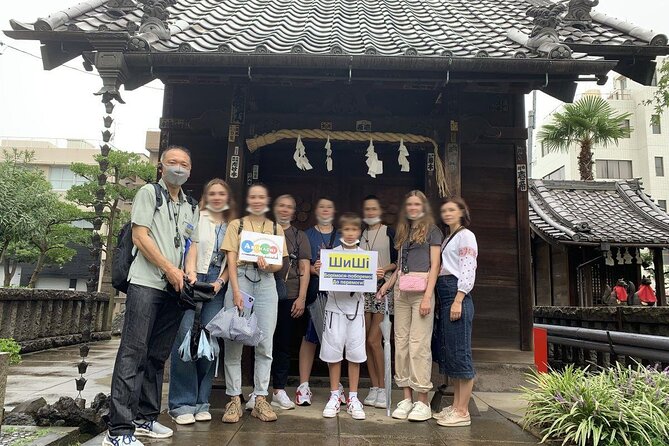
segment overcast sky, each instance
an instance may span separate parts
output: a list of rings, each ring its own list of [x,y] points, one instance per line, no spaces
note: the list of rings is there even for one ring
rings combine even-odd
[[[99,140],[104,110],[99,97],[92,95],[102,86],[99,77],[62,67],[47,72],[43,70],[41,60],[5,47],[0,48],[0,137],[25,137],[66,138]],[[116,129],[114,145],[125,150],[143,151],[146,129],[157,129],[162,107],[162,83],[155,81],[148,88],[144,87],[122,95],[127,104],[117,106],[114,112]],[[669,0],[601,0],[597,10],[669,34]],[[76,4],[77,0],[26,0],[16,1],[0,0],[0,30],[10,29],[9,19],[33,23],[35,19]],[[35,55],[40,55],[39,41],[15,41],[1,34],[0,41]],[[540,93],[537,116],[539,121],[561,103]],[[81,58],[68,62],[68,66],[82,69]],[[582,83],[579,88],[579,92],[597,85],[593,83]]]

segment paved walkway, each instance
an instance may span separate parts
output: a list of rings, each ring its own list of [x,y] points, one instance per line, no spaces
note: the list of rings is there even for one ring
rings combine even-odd
[[[321,412],[328,394],[327,389],[315,389],[314,406],[279,412],[279,420],[274,423],[264,423],[252,418],[248,411],[240,423],[228,426],[221,422],[222,409],[213,409],[213,422],[178,427],[164,414],[160,420],[175,430],[175,435],[171,440],[146,441],[145,444],[158,445],[218,446],[227,445],[262,445],[289,444],[293,446],[346,445],[416,445],[482,446],[487,445],[521,446],[538,444],[537,440],[508,419],[517,420],[522,416],[523,404],[516,393],[475,393],[474,402],[480,414],[472,418],[472,427],[449,429],[439,427],[434,420],[424,423],[413,423],[389,419],[381,409],[367,409],[367,421],[356,421],[343,411],[336,419],[322,419]],[[67,347],[49,351],[26,355],[22,364],[12,368],[8,384],[7,403],[8,409],[26,399],[42,395],[50,403],[65,395],[76,396],[73,379],[77,376],[78,347]],[[97,392],[108,392],[118,339],[92,345],[88,361],[90,365],[86,376],[89,380],[83,396],[90,401]],[[84,445],[101,445],[100,438],[91,440]],[[402,394],[398,390],[393,394],[394,401],[398,401]]]

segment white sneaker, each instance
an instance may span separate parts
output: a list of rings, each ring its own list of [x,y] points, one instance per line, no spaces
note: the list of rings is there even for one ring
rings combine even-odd
[[[163,425],[156,421],[139,420],[135,420],[133,423],[135,427],[135,437],[146,437],[158,439],[164,439],[169,438],[173,436],[173,430]]]
[[[351,416],[354,420],[363,420],[366,418],[363,405],[357,397],[356,397],[349,400],[347,406],[347,411]]]
[[[331,396],[323,411],[323,417],[328,418],[334,418],[340,411],[340,398],[331,395]]]
[[[297,388],[296,392],[295,403],[299,406],[310,406],[312,403],[312,393],[308,384],[309,383],[303,383]]]
[[[392,412],[392,418],[404,420],[408,418],[409,413],[413,410],[413,402],[409,399],[404,399],[397,404],[397,408]]]
[[[385,408],[387,407],[386,394],[386,389],[384,388],[379,388],[377,391],[377,397],[375,402],[374,407],[379,408]]]
[[[411,411],[408,416],[408,421],[426,421],[432,418],[432,412],[429,406],[422,402],[418,401],[415,402]]]
[[[134,435],[110,436],[108,432],[103,440],[102,446],[144,446],[142,442],[137,439]]]
[[[338,388],[340,396],[340,402],[341,404],[345,404],[347,403],[347,399],[345,394],[343,385],[340,382],[339,384],[339,388]]]
[[[176,424],[181,425],[188,425],[193,424],[197,421],[196,420],[195,416],[192,414],[182,414],[172,418]]]
[[[375,406],[377,400],[378,390],[380,390],[376,387],[371,387],[367,396],[362,403],[366,406]]]
[[[271,404],[272,406],[277,407],[284,410],[290,410],[295,408],[295,403],[292,402],[285,391],[285,390],[281,389],[276,393],[273,396]]]
[[[463,427],[471,425],[471,419],[469,413],[462,417],[457,411],[451,411],[448,416],[444,418],[437,421],[438,425],[446,427]]]
[[[255,405],[256,397],[255,393],[251,393],[250,395],[249,393],[249,398],[245,406],[246,410],[251,411],[254,409]]]
[[[437,420],[443,419],[450,415],[450,414],[454,409],[452,405],[442,409],[439,413],[434,413],[432,417]]]
[[[200,422],[211,421],[212,417],[211,413],[207,411],[203,411],[205,412],[200,412],[196,414],[195,413],[194,419],[195,417],[195,421]]]

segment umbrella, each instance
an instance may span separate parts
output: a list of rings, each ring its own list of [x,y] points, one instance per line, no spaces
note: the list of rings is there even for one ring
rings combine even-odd
[[[388,302],[389,296],[387,293],[384,297],[385,303],[384,319],[381,323],[381,329],[384,340],[384,356],[385,378],[385,385],[387,408],[387,416],[391,416],[391,402],[392,380],[391,347],[390,338],[392,325],[390,319]]]
[[[322,337],[324,326],[325,308],[327,301],[327,292],[323,292],[319,291],[317,296],[313,303],[308,306],[310,317],[313,323],[317,333],[319,340],[319,342],[322,341]]]

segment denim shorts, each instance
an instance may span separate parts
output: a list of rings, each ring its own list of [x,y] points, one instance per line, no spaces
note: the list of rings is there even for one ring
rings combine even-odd
[[[467,294],[464,299],[462,306],[462,314],[460,319],[456,321],[450,321],[450,309],[458,291],[457,286],[458,280],[454,275],[438,276],[436,289],[439,318],[435,320],[433,340],[433,358],[439,365],[440,373],[456,379],[474,379],[475,373],[472,358],[471,336],[474,313],[474,307],[471,295]]]

